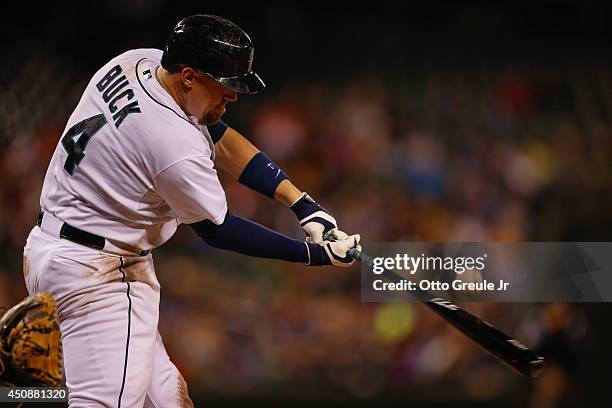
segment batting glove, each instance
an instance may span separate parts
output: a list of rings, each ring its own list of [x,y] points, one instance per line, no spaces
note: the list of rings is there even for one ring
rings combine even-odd
[[[303,193],[301,197],[290,207],[297,217],[301,225],[307,236],[307,242],[322,243],[324,240],[323,235],[332,230],[337,230],[337,223],[334,217],[330,215],[328,211],[314,201],[307,193]]]
[[[330,265],[342,267],[347,267],[353,265],[354,259],[347,253],[354,248],[361,252],[361,247],[359,244],[360,238],[359,234],[349,236],[343,232],[335,230],[333,234],[335,241],[323,241],[317,244],[313,243],[307,243],[310,261],[308,265]]]

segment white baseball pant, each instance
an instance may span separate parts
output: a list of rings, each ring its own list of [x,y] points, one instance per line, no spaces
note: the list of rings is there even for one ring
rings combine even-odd
[[[69,389],[69,407],[192,407],[185,381],[169,358],[157,329],[159,313],[159,296],[160,286],[155,274],[152,255],[136,256],[95,250],[58,237],[62,222],[46,213],[41,227],[35,226],[29,235],[24,251],[24,277],[29,293],[45,291],[55,295],[58,309],[58,318],[62,335],[66,382]]]

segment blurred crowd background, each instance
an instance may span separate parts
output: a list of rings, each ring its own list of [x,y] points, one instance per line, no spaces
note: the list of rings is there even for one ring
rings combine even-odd
[[[290,4],[210,5],[190,2],[119,0],[93,4],[77,2],[20,7],[2,16],[0,53],[0,305],[11,306],[27,294],[21,276],[21,249],[38,213],[40,189],[51,154],[90,76],[113,56],[133,47],[162,47],[166,34],[178,19],[199,12],[223,15],[252,33],[256,46],[255,69],[269,86],[257,96],[239,97],[224,119],[274,158],[297,184],[333,213],[345,231],[360,233],[366,242],[434,241],[608,241],[612,222],[612,75],[608,37],[610,6],[596,3],[563,1],[524,5],[507,2],[439,2],[401,7],[396,5]],[[462,305],[539,350],[548,360],[547,370],[535,381],[523,379],[484,353],[440,319],[416,303],[360,303],[359,267],[344,270],[316,268],[244,257],[208,248],[186,227],[154,255],[162,290],[160,329],[171,356],[186,378],[195,402],[265,405],[331,403],[338,405],[434,405],[552,407],[603,401],[612,339],[607,304],[514,304],[468,303]],[[292,212],[221,175],[232,211],[294,237],[303,237]]]

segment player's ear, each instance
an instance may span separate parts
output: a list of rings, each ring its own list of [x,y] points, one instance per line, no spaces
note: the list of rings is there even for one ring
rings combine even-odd
[[[183,85],[187,88],[192,89],[195,85],[197,72],[192,68],[187,66],[183,68],[182,69],[180,73],[181,75],[181,81]]]

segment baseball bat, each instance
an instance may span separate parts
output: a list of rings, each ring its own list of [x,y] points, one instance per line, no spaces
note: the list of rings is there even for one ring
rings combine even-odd
[[[440,316],[491,354],[517,372],[528,377],[536,377],[541,371],[544,366],[544,359],[519,341],[502,332],[487,322],[464,310],[450,301],[437,297],[427,291],[420,290],[414,292],[415,297]],[[354,259],[369,266],[373,266],[373,258],[354,248],[347,253]],[[393,282],[399,282],[402,278],[393,271],[384,268],[383,277]],[[324,240],[333,240],[333,236],[329,232],[324,236]]]

